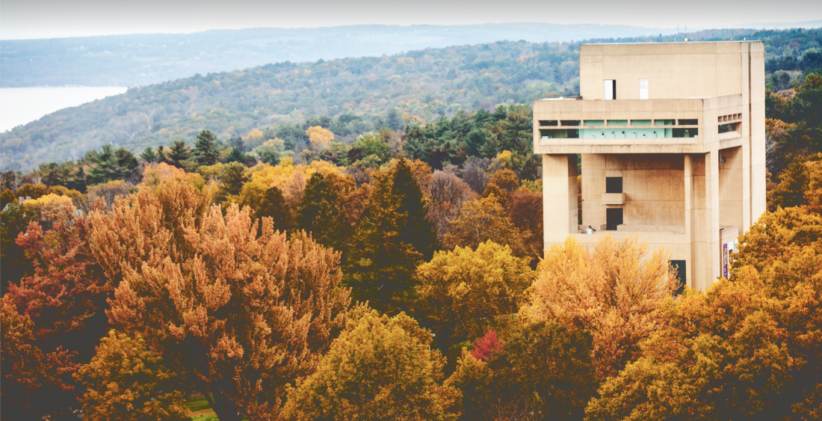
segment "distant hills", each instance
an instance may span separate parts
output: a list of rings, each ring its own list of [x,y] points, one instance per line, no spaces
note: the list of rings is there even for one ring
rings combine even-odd
[[[614,25],[564,25],[537,23],[463,25],[453,26],[419,25],[406,26],[364,25],[318,28],[290,29],[267,28],[236,30],[218,30],[187,34],[126,35],[38,40],[18,40],[0,41],[0,66],[3,70],[0,87],[59,86],[73,85],[86,86],[142,86],[202,74],[237,70],[278,62],[305,62],[345,58],[390,55],[406,51],[461,45],[472,45],[498,41],[559,42],[597,38],[669,35],[673,30]]]
[[[312,116],[342,117],[356,127],[354,134],[378,128],[389,115],[401,117],[404,126],[433,120],[443,115],[453,116],[458,110],[494,109],[495,105],[525,103],[544,97],[576,95],[578,91],[578,42],[533,43],[524,41],[501,41],[482,44],[423,49],[385,56],[312,61],[306,63],[284,62],[252,67],[239,71],[210,73],[142,87],[130,88],[126,93],[53,113],[39,120],[0,135],[0,170],[15,169],[28,170],[44,162],[59,162],[78,159],[90,150],[111,144],[138,152],[149,146],[168,145],[174,140],[192,142],[196,133],[209,128],[223,139],[246,135],[253,129],[265,130],[277,125],[301,122]],[[653,42],[680,39],[685,35],[692,40],[761,39],[765,41],[769,72],[800,70],[821,58],[822,30],[755,31],[739,29],[723,29],[665,36],[595,39],[584,42]]]

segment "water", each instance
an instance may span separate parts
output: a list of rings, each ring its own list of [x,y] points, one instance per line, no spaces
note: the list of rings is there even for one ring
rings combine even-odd
[[[0,88],[0,132],[5,132],[19,125],[23,125],[30,122],[35,121],[48,114],[64,108],[76,106],[109,96],[120,94],[125,92],[127,88],[123,87],[36,87],[32,88]]]

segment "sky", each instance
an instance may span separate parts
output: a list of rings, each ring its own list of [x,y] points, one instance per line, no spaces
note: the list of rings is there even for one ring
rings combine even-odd
[[[687,27],[691,29],[742,27],[760,27],[764,23],[802,22],[822,20],[822,0],[692,0],[680,2],[657,0],[626,0],[619,2],[608,0],[578,0],[572,1],[528,0],[510,1],[488,0],[455,1],[449,0],[291,0],[287,1],[233,0],[0,0],[0,39],[54,38],[142,33],[187,33],[215,29],[232,29],[270,27],[290,28],[372,24],[403,25],[423,24],[448,25],[493,23],[538,22],[565,24],[611,24],[660,28]]]

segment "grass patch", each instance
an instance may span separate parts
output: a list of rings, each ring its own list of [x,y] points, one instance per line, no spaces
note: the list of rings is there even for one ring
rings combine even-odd
[[[198,397],[194,397],[187,400],[185,404],[189,410],[194,411],[200,411],[206,409],[210,409],[210,405],[204,396],[200,396]]]

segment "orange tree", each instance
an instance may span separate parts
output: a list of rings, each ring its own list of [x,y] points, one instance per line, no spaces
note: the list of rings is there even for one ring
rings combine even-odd
[[[339,254],[320,246],[304,233],[294,233],[288,241],[285,233],[274,232],[272,220],[264,217],[260,223],[250,217],[250,210],[231,205],[224,216],[219,206],[206,207],[207,198],[188,183],[171,180],[153,188],[143,187],[135,194],[117,201],[109,212],[99,211],[92,214],[94,230],[91,238],[96,255],[106,271],[118,283],[108,315],[112,323],[130,336],[142,336],[150,347],[160,352],[167,366],[204,395],[221,420],[277,419],[287,384],[314,371],[320,355],[343,324],[350,292],[340,287]]]
[[[586,329],[593,335],[593,357],[600,380],[614,375],[639,354],[638,343],[662,326],[663,320],[659,311],[660,305],[672,296],[675,286],[675,277],[669,265],[668,256],[663,250],[650,253],[646,244],[640,242],[635,238],[618,241],[607,235],[590,250],[572,238],[549,248],[537,271],[537,278],[530,290],[530,302],[519,310],[522,315],[534,321],[554,321],[570,329]]]
[[[592,400],[586,411],[590,419],[820,419],[822,404],[822,262],[822,216],[805,209],[795,207],[764,214],[741,239],[740,252],[736,255],[730,280],[721,280],[704,293],[687,290],[682,300],[668,302],[663,311],[667,325],[641,345],[643,355],[601,386],[598,399]]]

